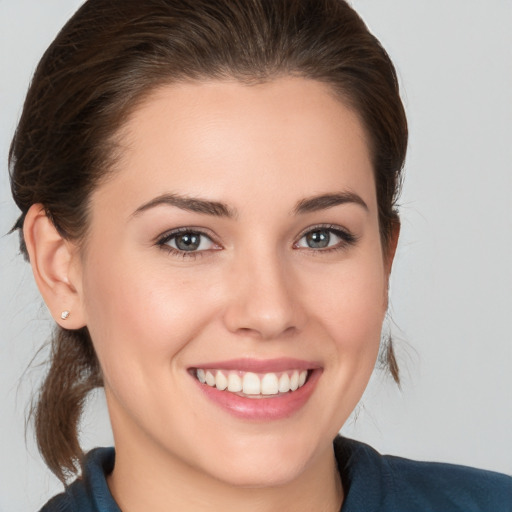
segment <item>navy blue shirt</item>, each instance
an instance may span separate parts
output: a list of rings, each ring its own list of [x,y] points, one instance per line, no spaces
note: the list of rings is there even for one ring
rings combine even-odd
[[[334,440],[335,453],[344,488],[345,497],[341,512],[512,512],[512,478],[502,474],[461,466],[440,463],[418,462],[398,457],[381,455],[366,444],[340,437]],[[67,488],[65,492],[51,499],[40,512],[121,512],[111,495],[104,477],[111,472],[114,466],[115,453],[113,448],[93,449],[87,456],[83,478],[77,480]]]

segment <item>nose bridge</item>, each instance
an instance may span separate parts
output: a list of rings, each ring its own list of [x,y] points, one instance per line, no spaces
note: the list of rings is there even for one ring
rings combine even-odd
[[[286,258],[276,250],[268,247],[242,255],[234,262],[230,278],[230,297],[226,315],[226,324],[231,331],[242,332],[268,339],[278,337],[299,327],[300,317],[297,298],[294,289],[293,271],[287,263]]]

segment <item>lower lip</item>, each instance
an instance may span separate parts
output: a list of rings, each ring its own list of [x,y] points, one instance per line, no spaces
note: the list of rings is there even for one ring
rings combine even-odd
[[[206,396],[210,400],[231,414],[239,418],[250,420],[277,420],[287,418],[299,411],[306,403],[311,395],[322,372],[318,369],[311,371],[305,384],[295,391],[271,397],[259,398],[248,398],[226,391],[221,391],[216,388],[201,383],[194,377],[193,377],[200,389]]]

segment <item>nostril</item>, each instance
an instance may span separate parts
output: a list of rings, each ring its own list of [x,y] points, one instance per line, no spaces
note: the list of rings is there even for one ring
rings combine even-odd
[[[268,326],[257,328],[241,327],[236,330],[236,333],[244,337],[260,339],[271,340],[287,338],[292,337],[299,331],[295,326],[288,326],[283,329],[279,328],[273,329]]]
[[[274,339],[291,336],[297,331],[300,324],[303,320],[296,296],[290,292],[289,288],[284,282],[283,276],[278,276],[267,267],[266,272],[253,271],[250,276],[237,274],[241,277],[242,282],[238,281],[233,289],[233,294],[226,297],[226,308],[224,312],[224,322],[229,331],[247,337],[265,339]]]

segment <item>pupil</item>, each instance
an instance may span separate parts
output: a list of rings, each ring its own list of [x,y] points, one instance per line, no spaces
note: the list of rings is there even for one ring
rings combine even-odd
[[[330,241],[330,233],[325,230],[320,231],[313,231],[307,235],[307,243],[310,248],[324,248],[328,246]]]
[[[191,251],[195,250],[199,247],[200,243],[200,235],[195,233],[188,233],[181,235],[176,238],[176,245],[180,250],[187,251]]]

